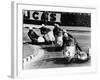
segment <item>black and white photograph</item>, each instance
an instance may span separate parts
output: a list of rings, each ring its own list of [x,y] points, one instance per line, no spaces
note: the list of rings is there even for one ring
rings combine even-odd
[[[71,67],[75,68],[76,67],[80,67],[91,66],[91,27],[91,13],[78,12],[56,11],[42,10],[30,9],[32,10],[23,9],[22,12],[22,49],[23,47],[22,54],[22,64],[23,70],[40,69],[42,69],[47,68],[45,69],[52,68],[67,68]]]

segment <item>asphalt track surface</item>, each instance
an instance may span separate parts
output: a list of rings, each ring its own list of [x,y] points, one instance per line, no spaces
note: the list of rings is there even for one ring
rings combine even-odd
[[[68,67],[76,67],[89,66],[91,62],[90,60],[86,62],[82,63],[72,63],[74,62],[67,63],[67,62],[62,53],[62,51],[55,51],[55,49],[54,45],[48,44],[32,44],[29,39],[25,39],[25,38],[24,36],[24,41],[26,40],[29,42],[27,43],[23,43],[23,59],[24,59],[31,55],[35,55],[34,56],[32,60],[29,60],[25,62],[23,62],[23,69],[33,69],[48,68],[53,68]],[[76,38],[78,42],[80,47],[85,51],[88,52],[88,48],[91,48],[91,34],[90,30],[89,32],[85,31],[87,32],[83,31],[84,32],[78,31],[69,31],[69,33],[70,33]],[[27,33],[27,31],[24,32]],[[38,50],[33,50],[36,49]],[[38,56],[39,54],[39,58]]]

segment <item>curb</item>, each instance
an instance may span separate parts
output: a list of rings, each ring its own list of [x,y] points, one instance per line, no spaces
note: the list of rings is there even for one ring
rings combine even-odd
[[[37,49],[33,52],[35,52],[34,56],[33,54],[23,59],[23,63],[25,64],[32,61],[33,62],[37,61],[37,60],[41,59],[41,58],[44,54],[44,50],[38,49]]]

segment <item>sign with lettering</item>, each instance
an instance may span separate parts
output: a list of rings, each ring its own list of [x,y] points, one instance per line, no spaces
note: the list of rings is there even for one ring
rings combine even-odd
[[[29,10],[31,11],[27,10],[22,11],[24,12],[23,15],[24,19],[31,20],[35,20],[39,21],[37,20],[42,21],[55,22],[61,22],[61,13],[50,12],[44,11],[35,11]]]

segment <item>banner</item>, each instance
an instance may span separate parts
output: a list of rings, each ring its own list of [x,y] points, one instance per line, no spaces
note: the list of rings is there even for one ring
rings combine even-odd
[[[43,21],[54,22],[61,22],[61,13],[52,12],[46,11],[35,11],[29,10],[31,11],[27,10],[25,10],[24,9],[23,14],[24,19],[31,20]]]

